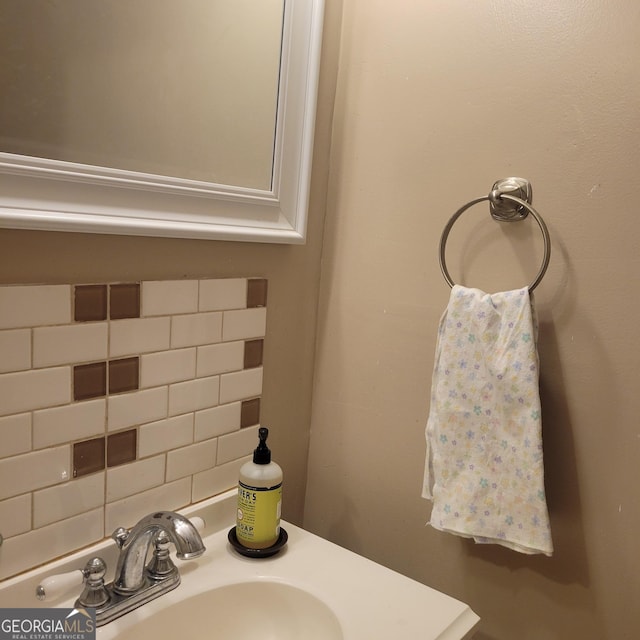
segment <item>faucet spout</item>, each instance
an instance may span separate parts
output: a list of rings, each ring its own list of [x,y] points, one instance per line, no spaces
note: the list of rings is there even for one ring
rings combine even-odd
[[[144,517],[128,532],[120,530],[115,532],[114,536],[121,549],[116,568],[113,586],[115,592],[124,595],[133,593],[141,589],[145,581],[145,564],[150,545],[160,532],[164,531],[175,545],[178,559],[186,560],[200,556],[206,549],[196,528],[188,519],[181,515],[170,511],[158,511]]]

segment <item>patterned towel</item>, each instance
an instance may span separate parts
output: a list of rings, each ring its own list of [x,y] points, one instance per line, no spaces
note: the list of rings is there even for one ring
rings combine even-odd
[[[431,394],[431,407],[426,429],[427,456],[422,497],[433,500],[430,524],[436,529],[475,539],[477,543],[496,543],[527,554],[542,553],[551,556],[553,549],[544,486],[543,459],[541,435],[541,412],[538,383],[537,327],[533,303],[527,288],[489,295],[479,290],[455,285],[448,306],[440,321]]]

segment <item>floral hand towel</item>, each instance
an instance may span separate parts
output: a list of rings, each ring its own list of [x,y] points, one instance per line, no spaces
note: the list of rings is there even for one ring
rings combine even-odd
[[[527,288],[494,294],[455,285],[448,306],[440,320],[431,393],[431,405],[426,430],[427,456],[422,497],[434,501],[429,524],[439,530],[474,539],[477,543],[496,543],[526,554],[542,553],[551,556],[553,549],[544,486],[543,456],[541,434],[541,411],[538,382],[537,327],[532,299]]]

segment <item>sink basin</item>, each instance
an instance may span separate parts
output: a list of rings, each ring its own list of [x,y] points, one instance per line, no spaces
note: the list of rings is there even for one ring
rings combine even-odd
[[[117,636],[118,640],[142,640],[154,638],[179,638],[183,640],[210,640],[232,638],[236,640],[301,640],[343,640],[342,630],[335,614],[324,602],[305,590],[283,583],[267,580],[230,584],[200,593],[174,604],[131,626]]]

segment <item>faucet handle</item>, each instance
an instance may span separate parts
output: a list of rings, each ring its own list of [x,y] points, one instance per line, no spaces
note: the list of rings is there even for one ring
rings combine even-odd
[[[109,594],[104,584],[104,578],[106,571],[106,564],[100,557],[96,557],[88,561],[83,571],[85,588],[79,597],[77,602],[85,607],[91,607],[95,608],[104,605],[109,599]]]
[[[82,595],[84,596],[87,589],[104,589],[104,576],[106,572],[106,563],[100,558],[96,557],[88,561],[84,568],[75,570],[65,573],[52,575],[43,579],[36,589],[36,596],[38,600],[44,601],[58,598],[74,587],[82,585],[84,581],[87,585]],[[92,599],[93,604],[82,602],[86,606],[96,606],[105,602],[104,594]]]
[[[169,548],[171,541],[168,535],[165,531],[160,531],[154,540],[154,550],[152,558],[146,568],[147,574],[152,580],[162,580],[174,574],[178,574],[178,571],[170,556]]]
[[[122,548],[129,536],[129,531],[123,527],[119,527],[112,533],[111,537],[117,544],[118,548],[122,549]]]
[[[204,519],[200,517],[196,516],[190,518],[191,523],[193,524],[197,531],[201,534],[203,533],[206,527],[206,523]]]

